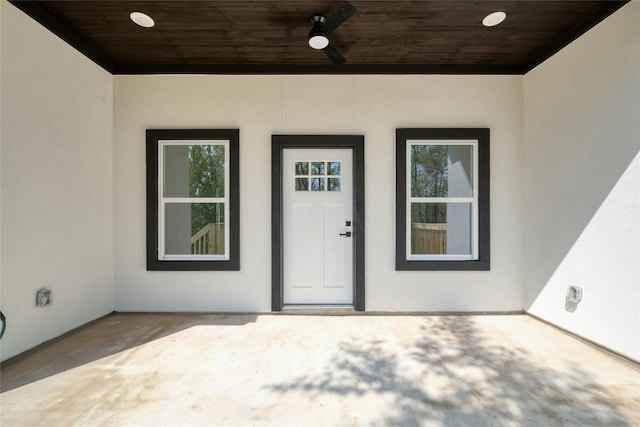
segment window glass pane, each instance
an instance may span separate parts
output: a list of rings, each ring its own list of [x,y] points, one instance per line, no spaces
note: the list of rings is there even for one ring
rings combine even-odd
[[[471,203],[411,203],[411,253],[415,255],[434,255],[439,254],[462,255],[470,255],[472,246],[471,231],[471,222],[472,214]]]
[[[298,191],[308,191],[309,189],[309,179],[307,178],[295,178],[295,190]]]
[[[341,175],[341,162],[328,162],[327,165],[327,174],[330,175],[337,176]]]
[[[224,203],[166,203],[165,208],[165,253],[169,255],[204,254],[224,255],[225,245],[224,225],[225,220]]]
[[[339,192],[341,191],[341,179],[339,178],[328,178],[328,191],[332,191]]]
[[[163,186],[164,190],[164,197],[224,197],[225,180],[225,145],[165,145],[163,154],[164,166],[163,174],[164,178]]]
[[[323,178],[312,178],[311,181],[311,191],[324,191],[325,189],[325,179]]]
[[[311,175],[324,175],[325,173],[325,163],[323,162],[311,162]]]
[[[473,147],[469,145],[435,145],[410,145],[411,152],[410,173],[412,197],[473,197]]]
[[[309,166],[308,162],[295,162],[295,175],[308,175],[309,173]]]

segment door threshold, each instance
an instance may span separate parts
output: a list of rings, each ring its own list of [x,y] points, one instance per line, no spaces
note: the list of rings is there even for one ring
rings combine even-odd
[[[289,305],[284,305],[279,314],[308,315],[351,315],[358,314],[353,305],[349,304],[344,305],[328,304],[287,304]]]

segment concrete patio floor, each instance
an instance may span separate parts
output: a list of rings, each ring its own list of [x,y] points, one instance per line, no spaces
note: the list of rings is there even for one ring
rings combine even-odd
[[[484,316],[359,315],[345,316],[279,315],[112,314],[1,366],[0,422],[2,426],[376,426],[640,426],[640,367],[610,354],[526,315]]]

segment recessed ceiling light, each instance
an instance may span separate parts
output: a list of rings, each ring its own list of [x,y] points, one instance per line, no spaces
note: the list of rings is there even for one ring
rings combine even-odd
[[[154,20],[149,16],[141,12],[132,12],[130,15],[130,19],[135,23],[140,26],[147,28],[152,28],[155,24]]]
[[[505,20],[506,16],[506,12],[499,11],[490,14],[485,17],[482,22],[483,25],[489,27],[495,26],[501,23]]]

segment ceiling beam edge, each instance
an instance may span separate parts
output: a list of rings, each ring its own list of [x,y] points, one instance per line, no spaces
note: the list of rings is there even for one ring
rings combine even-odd
[[[210,74],[233,75],[331,75],[378,74],[432,74],[455,75],[521,75],[525,72],[521,66],[515,65],[455,65],[427,64],[385,64],[351,65],[347,64],[339,65],[292,65],[270,64],[202,64],[168,65],[159,64],[155,65],[119,65],[114,68],[113,74],[120,75],[165,74]]]
[[[535,68],[557,53],[565,47],[585,33],[629,2],[631,0],[625,0],[608,1],[597,9],[584,20],[574,26],[548,46],[548,48],[542,52],[527,64],[525,65],[523,74],[527,73]]]
[[[57,20],[32,0],[9,0],[9,2],[53,33],[65,42],[74,48],[86,57],[111,74],[112,74],[115,68],[115,64],[99,52],[92,46],[72,32],[64,25]]]

